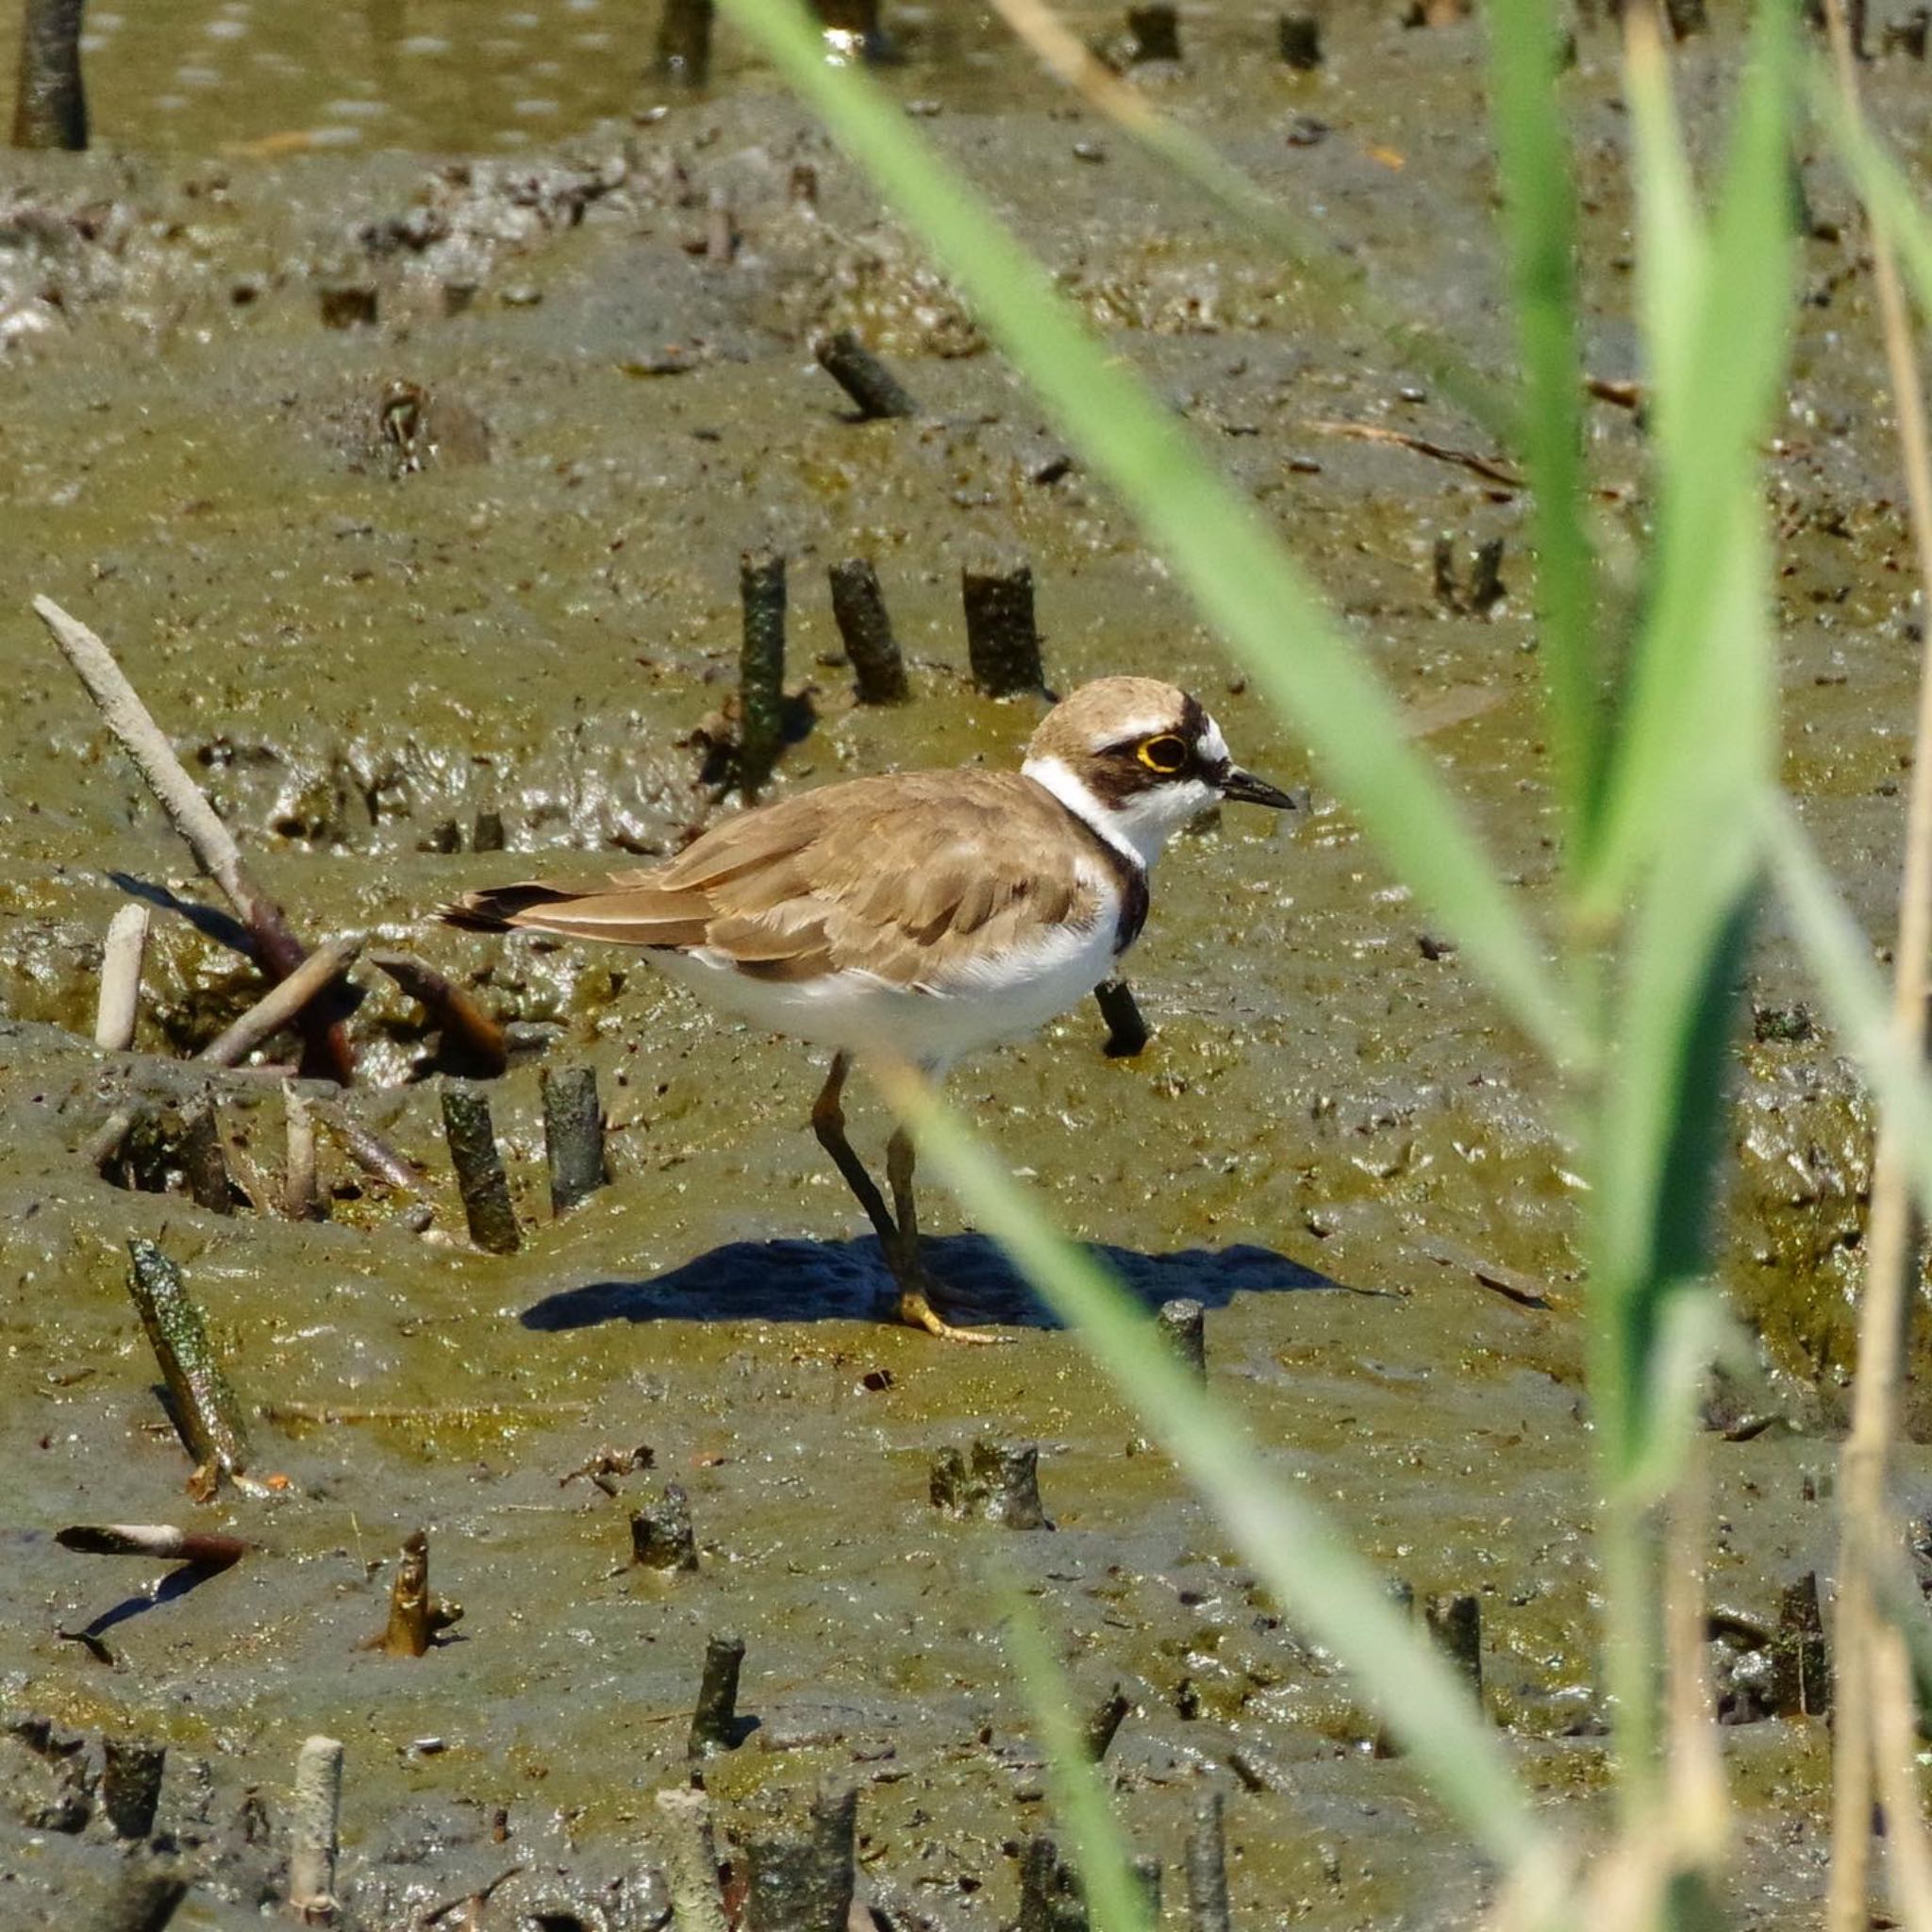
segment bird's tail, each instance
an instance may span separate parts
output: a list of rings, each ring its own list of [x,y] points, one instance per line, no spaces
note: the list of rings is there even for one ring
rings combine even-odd
[[[520,913],[582,896],[576,890],[539,881],[525,881],[467,893],[439,912],[441,922],[467,931],[496,932],[511,929]]]

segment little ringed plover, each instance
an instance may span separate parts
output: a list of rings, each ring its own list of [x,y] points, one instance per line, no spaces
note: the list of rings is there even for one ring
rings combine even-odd
[[[1020,772],[929,771],[857,778],[743,811],[709,829],[669,863],[579,883],[527,881],[468,893],[442,916],[466,929],[535,931],[646,949],[656,965],[720,1010],[832,1051],[829,1074],[810,1115],[815,1133],[870,1218],[899,1289],[899,1318],[949,1340],[997,1340],[944,1322],[932,1307],[918,1239],[912,1141],[902,1127],[887,1146],[891,1208],[845,1136],[841,1096],[854,1054],[887,1052],[940,1076],[962,1055],[1032,1032],[1106,981],[1147,918],[1149,870],[1174,833],[1223,800],[1289,809],[1291,796],[1235,765],[1218,725],[1194,697],[1160,680],[1117,675],[1087,683],[1052,708],[1034,734]]]

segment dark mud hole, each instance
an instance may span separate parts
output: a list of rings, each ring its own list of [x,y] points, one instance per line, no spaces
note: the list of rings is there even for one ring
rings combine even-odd
[[[1124,1817],[1170,1870],[1208,1778],[1229,1784],[1233,1889],[1250,1922],[1466,1924],[1487,1881],[1326,1660],[1298,1641],[1076,1345],[1045,1324],[995,1254],[971,1235],[943,1245],[963,1309],[1022,1324],[1017,1347],[963,1355],[874,1321],[887,1289],[805,1126],[811,1075],[792,1051],[712,1024],[633,960],[425,929],[426,908],[560,850],[670,849],[714,803],[691,738],[719,709],[735,659],[737,560],[753,544],[793,559],[792,681],[811,701],[780,787],[925,761],[1007,760],[1032,725],[1028,706],[974,697],[957,625],[958,570],[1020,553],[1038,573],[1052,676],[1129,670],[1178,679],[1220,714],[1239,755],[1287,783],[1306,776],[1292,739],[1234,682],[1158,560],[1078,464],[851,172],[726,36],[713,96],[661,95],[637,22],[597,6],[289,7],[94,16],[90,66],[102,149],[80,160],[11,158],[0,179],[0,642],[12,705],[0,758],[0,1214],[7,1228],[0,1693],[65,1735],[165,1740],[163,1826],[203,1875],[177,1923],[251,1923],[274,1892],[299,1740],[324,1729],[346,1741],[345,1889],[370,1925],[413,1924],[424,1911],[523,1867],[480,1923],[510,1925],[547,1907],[656,1923],[649,1791],[685,1777],[684,1725],[708,1630],[747,1640],[748,1740],[708,1771],[726,1831],[774,1792],[839,1776],[861,1782],[861,1860],[896,1924],[991,1926],[1011,1917],[1016,1846],[1042,1824],[1041,1781],[989,1580],[1006,1569],[1039,1598],[1082,1696],[1120,1681],[1135,1707],[1108,1759]],[[1105,1243],[1136,1286],[1208,1303],[1210,1373],[1285,1479],[1306,1483],[1391,1577],[1480,1595],[1488,1701],[1551,1803],[1591,1803],[1606,1772],[1592,1679],[1590,1436],[1578,1371],[1577,1198],[1555,1100],[1521,1045],[1318,791],[1306,824],[1278,832],[1230,817],[1168,860],[1133,979],[1159,1032],[1139,1059],[1110,1063],[1091,1008],[955,1083],[1070,1228]],[[1533,898],[1551,870],[1520,499],[1493,480],[1339,434],[1339,421],[1475,445],[1374,338],[1308,296],[1292,271],[1204,217],[1109,130],[1086,121],[971,10],[910,13],[888,80],[1053,263],[1064,286],[1280,521]],[[496,1090],[529,1224],[519,1257],[493,1261],[406,1233],[380,1191],[329,1160],[333,1220],[293,1225],[113,1191],[74,1154],[113,1097],[178,1086],[158,1065],[205,1042],[254,983],[232,955],[158,914],[139,1055],[108,1062],[85,1035],[117,874],[201,891],[25,608],[44,591],[99,627],[300,921],[313,933],[365,928],[472,976],[503,1015],[547,1024],[551,1054],[597,1065],[618,1180],[562,1224],[543,1222],[536,1074],[527,1060]],[[1770,934],[1754,969],[1752,1037],[1740,1045],[1739,1163],[1722,1271],[1763,1341],[1764,1379],[1724,1394],[1714,1443],[1717,1600],[1734,1716],[1750,1717],[1750,1635],[1829,1550],[1833,1434],[1857,1273],[1868,1123]],[[1841,181],[1805,167],[1816,233],[1786,432],[1767,455],[1783,539],[1789,777],[1874,932],[1890,897],[1915,627],[1868,285]],[[1301,78],[1274,62],[1272,21],[1203,4],[1185,15],[1188,58],[1142,75],[1482,361],[1506,367],[1469,27],[1409,31],[1373,8],[1329,23],[1327,68]],[[259,1465],[289,1479],[269,1502],[192,1509],[124,1288],[124,1240],[159,1238],[189,1269],[259,1421]],[[84,1756],[0,1740],[0,1924],[70,1923],[120,1868],[88,1810]],[[1797,1924],[1815,1897],[1825,1740],[1815,1723],[1739,1723],[1725,1732],[1739,1775],[1738,1924]],[[1567,80],[1588,195],[1592,359],[1630,375],[1623,124],[1610,41],[1586,31]],[[925,1477],[940,1452],[983,1430],[1041,1443],[1049,1532],[1011,1534],[941,1521]],[[441,1167],[418,1009],[369,973],[357,1107]],[[828,563],[872,556],[912,661],[915,701],[856,710],[823,590]],[[208,1582],[148,1591],[160,1567],[72,1557],[50,1541],[65,1521],[206,1521],[263,1549]],[[416,1664],[357,1646],[380,1622],[401,1534],[430,1528],[436,1586],[463,1602],[455,1639]],[[810,360],[812,334],[848,324],[896,359],[925,413],[914,424],[855,425]],[[691,1493],[702,1567],[668,1583],[623,1570],[626,1508],[665,1477]],[[1591,420],[1607,540],[1641,535],[1641,432],[1609,408]],[[1435,594],[1439,534],[1461,550],[1502,537],[1507,596],[1486,618]],[[280,1151],[272,1088],[223,1085],[223,1125],[271,1168]],[[1709,138],[1735,22],[1681,62],[1688,113]],[[1924,133],[1922,70],[1904,58],[1871,82],[1908,150]],[[602,1447],[650,1443],[657,1466],[608,1498],[567,1474]],[[384,398],[413,384],[433,413],[409,447],[384,437]],[[500,815],[511,852],[468,851],[478,815]]]

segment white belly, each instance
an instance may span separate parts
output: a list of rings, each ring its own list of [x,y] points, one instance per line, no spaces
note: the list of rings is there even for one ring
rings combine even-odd
[[[649,956],[660,970],[715,1008],[793,1038],[848,1052],[887,1051],[922,1064],[943,1066],[974,1050],[1029,1034],[1084,999],[1113,970],[1115,921],[1110,907],[1087,928],[1058,927],[1034,944],[971,965],[942,989],[923,990],[895,986],[856,970],[791,983],[756,979],[737,971],[724,956],[703,948],[691,952],[654,951]]]

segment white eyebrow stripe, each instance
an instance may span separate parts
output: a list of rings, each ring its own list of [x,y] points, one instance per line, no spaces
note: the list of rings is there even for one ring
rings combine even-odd
[[[1121,721],[1092,740],[1091,749],[1096,753],[1104,751],[1129,738],[1138,738],[1168,733],[1178,734],[1178,721],[1167,714],[1144,714]]]

